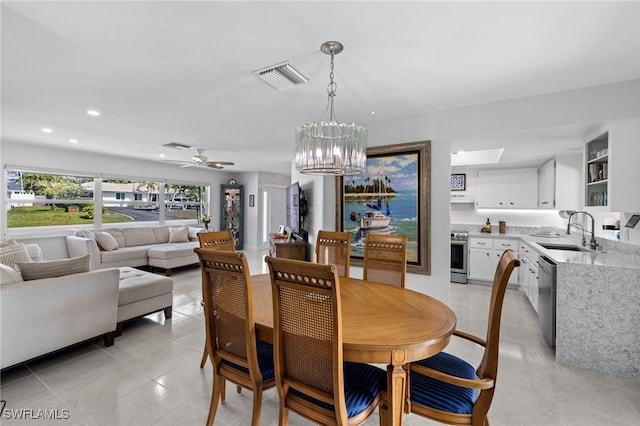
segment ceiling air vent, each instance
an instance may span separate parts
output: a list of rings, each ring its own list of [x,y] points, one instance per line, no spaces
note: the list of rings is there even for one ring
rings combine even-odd
[[[257,76],[273,87],[281,91],[284,90],[289,89],[297,85],[304,84],[309,82],[309,78],[287,61],[285,62],[258,70],[253,72]]]
[[[182,144],[175,142],[170,142],[172,143],[163,144],[164,147],[166,147],[181,150],[192,149],[193,147],[189,145]]]

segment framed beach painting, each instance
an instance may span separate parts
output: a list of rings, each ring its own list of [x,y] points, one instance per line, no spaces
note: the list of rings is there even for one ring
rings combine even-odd
[[[408,235],[408,253],[407,272],[426,274],[430,274],[431,245],[430,241],[430,141],[418,142],[367,148],[366,172],[361,175],[336,177],[336,230],[352,232],[351,257],[351,264],[361,266],[364,255],[364,244],[367,233],[382,233]]]

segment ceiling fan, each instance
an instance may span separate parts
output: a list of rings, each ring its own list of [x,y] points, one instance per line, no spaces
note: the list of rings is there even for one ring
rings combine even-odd
[[[226,166],[230,166],[235,164],[233,162],[217,161],[208,161],[208,158],[204,154],[205,149],[196,149],[196,155],[192,156],[191,161],[167,160],[163,161],[178,164],[182,164],[181,168],[188,167],[207,167],[217,169],[222,169]]]

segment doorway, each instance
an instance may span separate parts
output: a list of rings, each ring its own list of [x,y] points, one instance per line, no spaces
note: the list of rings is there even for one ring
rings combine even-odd
[[[270,234],[276,233],[280,225],[284,225],[286,221],[286,187],[274,185],[263,185],[263,194],[262,231],[262,235],[260,245],[263,250],[269,247],[269,238]]]

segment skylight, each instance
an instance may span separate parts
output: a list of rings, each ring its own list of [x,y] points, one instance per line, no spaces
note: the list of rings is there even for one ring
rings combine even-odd
[[[466,166],[471,165],[494,164],[499,162],[503,152],[504,148],[498,149],[483,150],[471,151],[460,151],[455,153],[451,153],[451,166]]]

